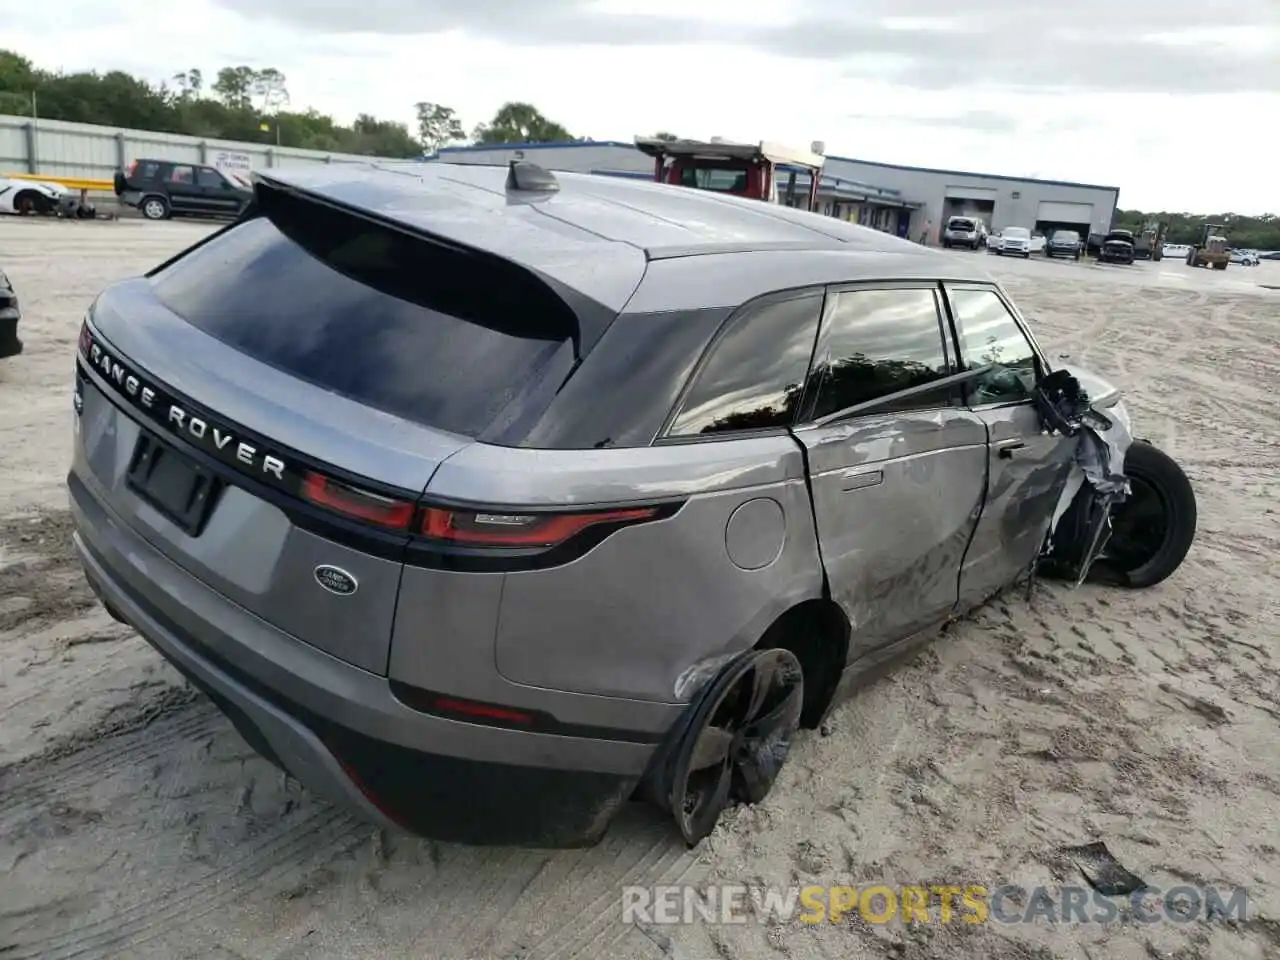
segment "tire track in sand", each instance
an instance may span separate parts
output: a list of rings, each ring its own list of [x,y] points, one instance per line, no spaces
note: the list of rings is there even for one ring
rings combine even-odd
[[[277,806],[275,822],[233,809],[236,792],[230,784],[210,783],[204,773],[225,774],[229,765],[215,763],[208,748],[210,736],[239,741],[210,705],[109,740],[51,764],[24,767],[19,776],[31,778],[15,798],[8,795],[0,826],[6,844],[34,846],[43,861],[64,855],[82,861],[89,850],[114,849],[125,851],[82,877],[87,905],[72,924],[42,909],[38,900],[13,912],[0,912],[0,954],[7,959],[96,957],[114,948],[141,944],[177,925],[245,900],[266,884],[309,869],[362,842],[369,830],[344,813],[321,803],[286,799]],[[154,855],[166,848],[182,850],[204,826],[215,850],[224,835],[250,832],[208,864],[206,856]],[[38,894],[41,887],[40,869],[26,870],[22,852],[8,876]],[[276,776],[264,761],[252,760],[255,781]],[[27,919],[21,930],[2,932],[16,912]],[[49,833],[60,834],[58,850],[39,849]],[[229,813],[234,822],[215,822],[219,812]],[[131,875],[137,865],[146,881]]]
[[[387,907],[389,924],[434,947],[427,955],[477,956],[509,943],[530,960],[594,956],[632,931],[620,922],[621,887],[658,883],[683,874],[695,862],[666,820],[638,806],[624,811],[601,843],[594,848],[559,852],[455,847],[408,838],[392,840],[340,810],[288,787],[272,767],[252,755],[213,707],[203,701],[125,733],[98,741],[78,752],[46,762],[36,758],[0,774],[0,862],[13,864],[0,885],[14,884],[0,899],[0,955],[7,960],[53,960],[139,954],[144,946],[167,953],[198,928],[232,932],[240,918],[269,903],[287,903],[298,889],[316,890],[315,877],[329,876],[335,897],[350,891],[350,861],[370,860],[363,887]],[[80,877],[75,905],[57,897],[58,878],[73,872]],[[424,887],[425,865],[401,854],[415,850],[435,850],[436,873]],[[415,887],[413,902],[394,895],[396,885]]]

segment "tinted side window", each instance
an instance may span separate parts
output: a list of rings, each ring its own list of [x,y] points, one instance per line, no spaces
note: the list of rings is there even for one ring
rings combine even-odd
[[[134,178],[141,181],[153,181],[159,176],[160,164],[154,161],[139,161],[135,169]]]
[[[766,301],[747,309],[712,346],[708,360],[695,375],[695,380],[667,434],[674,437],[791,426],[795,419],[809,367],[821,311],[822,295],[812,294],[790,299]]]
[[[966,370],[990,365],[993,369],[969,386],[967,402],[977,405],[1029,398],[1037,379],[1038,367],[1034,350],[1013,316],[993,290],[953,289],[948,291],[948,297],[957,328],[960,359]]]
[[[169,183],[178,184],[192,184],[194,177],[194,172],[192,166],[182,165],[176,165],[169,169],[166,179]]]
[[[221,174],[211,168],[203,167],[197,169],[197,181],[200,186],[205,187],[221,188],[227,183]]]
[[[818,384],[815,419],[947,377],[948,372],[936,293],[931,289],[867,290],[846,290],[837,294],[824,333],[820,364],[814,369]],[[915,395],[885,405],[886,410],[948,406],[951,392],[944,390]]]

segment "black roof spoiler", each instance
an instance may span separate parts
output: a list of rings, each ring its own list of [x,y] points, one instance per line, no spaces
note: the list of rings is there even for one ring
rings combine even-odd
[[[467,300],[451,302],[452,313],[513,335],[531,334],[537,321],[546,324],[537,331],[543,336],[562,336],[571,340],[577,360],[588,354],[616,314],[580,292],[529,266],[487,250],[467,244],[291,184],[272,177],[269,172],[253,172],[254,199],[243,217],[265,216],[304,246],[317,242],[313,230],[289,230],[290,220],[299,227],[310,215],[351,217],[412,238],[441,254],[440,275],[456,282],[460,269],[469,267],[473,274],[477,264],[494,274],[494,281],[469,287]]]

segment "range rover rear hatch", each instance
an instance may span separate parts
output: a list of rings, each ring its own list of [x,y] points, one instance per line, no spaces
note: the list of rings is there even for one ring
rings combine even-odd
[[[244,217],[142,277],[112,286],[95,301],[81,335],[77,393],[79,428],[71,483],[81,483],[115,515],[197,579],[280,630],[371,672],[385,673],[405,549],[420,515],[417,502],[437,467],[454,453],[541,399],[572,370],[582,340],[578,313],[547,278],[508,259],[367,214],[324,197],[259,179],[254,204]]]

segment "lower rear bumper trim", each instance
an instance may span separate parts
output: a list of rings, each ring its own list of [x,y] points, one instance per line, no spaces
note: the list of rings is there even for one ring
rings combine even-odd
[[[602,837],[615,812],[630,798],[641,779],[637,776],[512,765],[432,754],[381,741],[309,714],[297,707],[269,702],[197,652],[176,627],[119,588],[77,532],[73,538],[92,589],[112,612],[130,624],[185,677],[209,696],[255,750],[317,794],[352,810],[379,827],[401,830],[447,842],[546,848],[568,848],[592,845]]]

